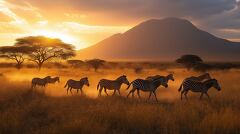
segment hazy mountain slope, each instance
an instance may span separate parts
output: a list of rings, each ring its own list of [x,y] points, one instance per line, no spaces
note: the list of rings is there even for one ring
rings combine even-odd
[[[175,18],[167,18],[162,20],[158,20],[154,19],[146,21],[134,27],[126,32],[122,34],[117,34],[110,37],[88,48],[79,51],[79,58],[99,58],[111,60],[119,60],[117,59],[126,60],[174,60],[181,55],[186,54],[196,54],[202,57],[207,60],[221,60],[236,61],[240,59],[240,43],[233,42],[223,39],[218,38],[204,31],[200,30],[187,20]]]

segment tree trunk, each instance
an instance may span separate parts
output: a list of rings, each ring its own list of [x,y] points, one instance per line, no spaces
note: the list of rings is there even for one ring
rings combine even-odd
[[[43,63],[41,62],[39,63],[38,64],[38,70],[41,70]]]

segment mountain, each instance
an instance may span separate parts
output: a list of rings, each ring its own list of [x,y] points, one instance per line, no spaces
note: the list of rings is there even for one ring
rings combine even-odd
[[[222,39],[208,33],[199,29],[195,26],[189,21],[184,19],[174,18],[166,18],[161,20],[153,19],[143,22],[122,34],[116,34],[88,48],[83,49],[79,50],[78,54],[79,58],[84,59],[99,58],[109,60],[145,60],[172,61],[184,54],[194,54],[198,55],[207,61],[240,61],[240,43],[236,42],[232,42],[225,39]]]

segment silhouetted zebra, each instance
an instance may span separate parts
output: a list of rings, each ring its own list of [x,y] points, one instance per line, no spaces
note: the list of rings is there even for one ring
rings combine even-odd
[[[68,80],[64,87],[65,89],[67,86],[67,95],[68,93],[69,88],[71,93],[72,93],[72,89],[77,89],[77,94],[79,89],[80,90],[82,95],[83,93],[82,89],[84,85],[85,85],[89,86],[89,82],[87,77],[83,77],[85,78],[81,78],[80,81],[76,81],[71,79]]]
[[[126,76],[124,75],[123,75],[119,77],[115,80],[111,80],[103,79],[100,80],[97,86],[97,91],[99,88],[99,96],[101,96],[101,93],[104,88],[104,92],[108,95],[107,90],[106,92],[107,88],[109,90],[114,90],[113,96],[115,94],[116,90],[118,91],[119,95],[121,95],[120,92],[121,85],[124,83],[125,84],[129,85],[129,81],[128,81]]]
[[[58,82],[59,83],[60,82],[60,78],[59,77],[55,77],[53,78],[49,78],[48,83],[54,83]]]
[[[48,82],[51,77],[49,76],[48,76],[44,78],[33,78],[31,84],[32,84],[31,87],[32,89],[36,87],[37,85],[40,86],[45,87],[48,83]]]
[[[210,79],[203,82],[201,82],[193,81],[189,79],[190,80],[184,80],[179,89],[180,92],[182,88],[181,96],[181,100],[182,100],[182,96],[184,93],[186,100],[187,98],[187,94],[190,89],[193,92],[201,92],[200,100],[202,97],[204,93],[210,100],[210,98],[207,92],[208,92],[208,90],[212,87],[216,88],[219,92],[221,89],[219,85],[217,80],[215,79]]]
[[[137,91],[138,96],[140,99],[140,90],[147,92],[150,92],[149,96],[149,100],[152,94],[153,93],[155,97],[156,101],[158,101],[156,95],[155,91],[156,91],[157,88],[161,85],[165,87],[166,89],[168,86],[168,81],[170,80],[174,81],[173,75],[171,74],[167,75],[169,76],[161,76],[159,75],[147,77],[146,80],[141,79],[137,79],[130,83],[130,84],[127,89],[129,89],[129,88],[132,83],[132,90],[128,93],[127,98],[132,92],[132,96],[134,96],[134,93],[136,89]]]

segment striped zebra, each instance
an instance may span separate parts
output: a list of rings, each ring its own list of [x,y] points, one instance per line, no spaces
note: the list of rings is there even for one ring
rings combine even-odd
[[[83,77],[85,78],[82,78],[78,81],[70,79],[67,81],[64,87],[65,89],[67,86],[67,93],[68,95],[68,91],[69,89],[72,95],[72,89],[77,89],[77,94],[79,89],[80,90],[82,95],[83,93],[82,89],[84,85],[89,86],[90,86],[89,82],[87,77]]]
[[[49,78],[48,83],[52,83],[55,84],[56,82],[60,83],[60,78],[59,77],[55,77],[53,78]]]
[[[114,95],[115,95],[116,90],[118,91],[119,95],[121,95],[120,92],[121,85],[124,83],[124,84],[129,85],[129,81],[127,80],[127,76],[123,75],[119,77],[115,80],[111,80],[103,79],[100,80],[97,86],[97,91],[99,88],[99,95],[97,96],[101,96],[101,93],[104,88],[104,92],[106,93],[107,96],[108,94],[106,90],[108,89],[109,90],[114,90],[113,96]]]
[[[196,81],[188,80],[183,81],[183,82],[180,87],[179,90],[180,92],[181,90],[181,101],[182,99],[182,95],[184,94],[186,99],[188,99],[187,96],[188,91],[191,90],[193,92],[201,92],[200,100],[202,97],[204,93],[210,100],[210,98],[207,92],[208,92],[208,90],[212,87],[216,88],[219,92],[221,89],[219,85],[217,80],[215,79],[210,79],[205,81],[204,82],[200,82]]]
[[[209,73],[205,73],[201,75],[196,77],[194,76],[186,78],[185,80],[191,80],[200,82],[206,79],[206,80],[211,79],[211,77]]]
[[[48,76],[44,78],[33,78],[31,83],[31,87],[32,89],[36,87],[37,85],[43,87],[45,87],[48,83],[48,82],[51,77],[49,76]]]
[[[167,75],[169,76],[161,76],[159,75],[147,77],[145,80],[141,79],[137,79],[130,83],[130,84],[127,89],[129,89],[129,88],[132,83],[132,90],[128,93],[127,98],[132,92],[132,97],[134,97],[134,92],[137,90],[138,97],[140,98],[140,90],[141,90],[145,92],[150,92],[148,99],[150,99],[150,98],[152,94],[153,93],[155,97],[156,101],[158,101],[156,95],[156,89],[161,85],[165,87],[166,89],[168,86],[168,81],[170,80],[174,81],[173,75],[171,74]]]

